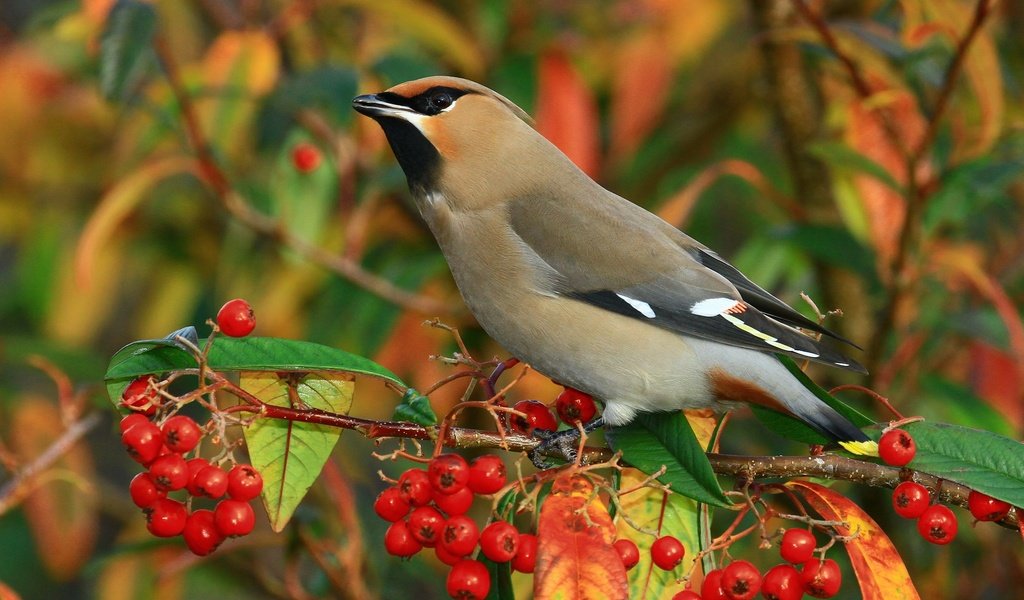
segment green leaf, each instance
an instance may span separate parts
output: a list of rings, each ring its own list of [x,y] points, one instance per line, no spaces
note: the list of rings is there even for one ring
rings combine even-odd
[[[412,388],[408,388],[403,396],[402,400],[396,407],[393,416],[394,420],[413,422],[420,425],[429,427],[438,424],[438,419],[429,402],[429,399]]]
[[[260,472],[264,480],[262,498],[273,530],[279,532],[284,528],[311,485],[315,482],[341,434],[341,429],[325,425],[278,419],[257,418],[243,430],[252,465]],[[266,372],[243,372],[240,378],[240,386],[267,404],[286,407],[311,407],[339,414],[347,414],[351,406],[354,382],[350,374],[324,372],[279,374]]]
[[[913,436],[917,447],[915,458],[907,467],[961,484],[1015,506],[1024,506],[1024,446],[1021,442],[986,431],[950,424],[927,422],[915,422],[901,427]]]
[[[606,431],[606,436],[614,450],[621,451],[626,462],[648,474],[656,472],[664,465],[667,471],[657,479],[668,486],[675,492],[699,501],[718,506],[729,506],[729,502],[724,495],[714,472],[682,411],[671,414],[642,414],[628,425]]]
[[[808,444],[827,444],[833,442],[797,418],[766,408],[751,404],[752,413],[770,430],[787,439]],[[785,356],[776,356],[784,365],[805,387],[826,404],[830,406],[860,428],[873,424],[872,420],[855,409],[832,396],[826,391],[815,383],[797,366],[793,360]]]
[[[272,201],[272,213],[287,230],[304,241],[314,244],[319,242],[325,229],[333,225],[330,217],[337,200],[338,176],[331,164],[330,156],[324,154],[308,133],[296,128],[279,150],[268,184]],[[292,155],[295,148],[302,144],[311,145],[321,152],[320,165],[308,172],[304,172],[296,168]],[[305,261],[291,250],[284,255],[297,264]]]
[[[108,100],[122,100],[143,76],[147,67],[152,63],[152,41],[155,35],[157,26],[157,14],[152,4],[135,0],[119,0],[110,11],[100,42],[100,90]]]
[[[902,187],[884,167],[878,163],[843,143],[823,141],[808,145],[808,150],[827,164],[834,170],[841,172],[850,171],[861,173],[873,177],[898,193],[903,193]]]
[[[334,348],[305,341],[258,337],[236,338],[218,337],[212,344],[207,356],[207,364],[212,369],[220,371],[244,371],[259,370],[282,371],[338,371],[382,378],[405,388],[405,384],[389,370],[371,360]],[[117,379],[132,378],[147,374],[159,374],[178,369],[197,368],[197,362],[191,354],[172,341],[164,339],[133,342],[120,350],[112,358],[105,377],[108,381]]]

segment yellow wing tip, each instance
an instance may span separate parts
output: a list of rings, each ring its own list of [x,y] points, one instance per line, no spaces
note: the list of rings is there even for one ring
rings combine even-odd
[[[839,445],[849,452],[856,455],[876,457],[878,456],[878,444],[874,441],[860,441],[856,442],[850,441],[844,442],[840,441]]]

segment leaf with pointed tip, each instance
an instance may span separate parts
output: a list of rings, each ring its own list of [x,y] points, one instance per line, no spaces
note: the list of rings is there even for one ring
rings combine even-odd
[[[262,497],[273,531],[281,531],[290,519],[294,511],[318,476],[341,434],[341,429],[325,425],[278,419],[257,418],[243,430],[252,465],[260,472],[264,480]],[[351,374],[323,372],[296,373],[242,372],[239,386],[266,404],[294,408],[309,407],[340,414],[347,414],[351,406],[354,384]]]
[[[672,491],[705,503],[717,506],[730,506],[701,446],[683,412],[679,411],[673,414],[641,414],[628,425],[606,431],[606,436],[614,449],[622,452],[626,462],[646,473],[654,473],[664,465],[667,471],[657,479],[670,486]]]
[[[383,379],[405,388],[404,383],[388,369],[368,359],[334,348],[305,341],[255,337],[239,338],[221,338],[214,340],[207,357],[207,366],[216,371],[266,370],[275,372],[290,371],[327,371],[367,375]],[[197,368],[195,357],[180,344],[168,338],[132,342],[115,353],[110,362],[105,378],[109,398],[116,406],[124,389],[132,379],[144,375],[159,375],[175,370]],[[185,333],[184,337],[190,339],[187,328],[174,333]]]

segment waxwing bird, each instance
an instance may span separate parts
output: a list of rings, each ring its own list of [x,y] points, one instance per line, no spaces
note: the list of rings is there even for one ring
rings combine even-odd
[[[453,77],[429,77],[397,85],[381,93],[355,97],[353,108],[379,122],[406,177],[417,207],[444,254],[464,301],[485,331],[511,353],[562,384],[587,392],[604,403],[603,420],[611,427],[627,423],[638,413],[697,408],[730,409],[742,403],[753,403],[797,417],[835,442],[866,441],[868,436],[810,392],[772,355],[781,354],[863,372],[863,367],[796,329],[800,328],[844,341],[761,288],[712,251],[655,215],[599,186],[534,129],[529,115],[506,98],[478,83]]]

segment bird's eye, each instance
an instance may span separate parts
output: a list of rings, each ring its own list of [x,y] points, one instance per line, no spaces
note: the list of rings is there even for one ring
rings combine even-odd
[[[429,114],[436,114],[451,106],[454,100],[449,92],[445,91],[437,91],[428,96],[428,110]]]

